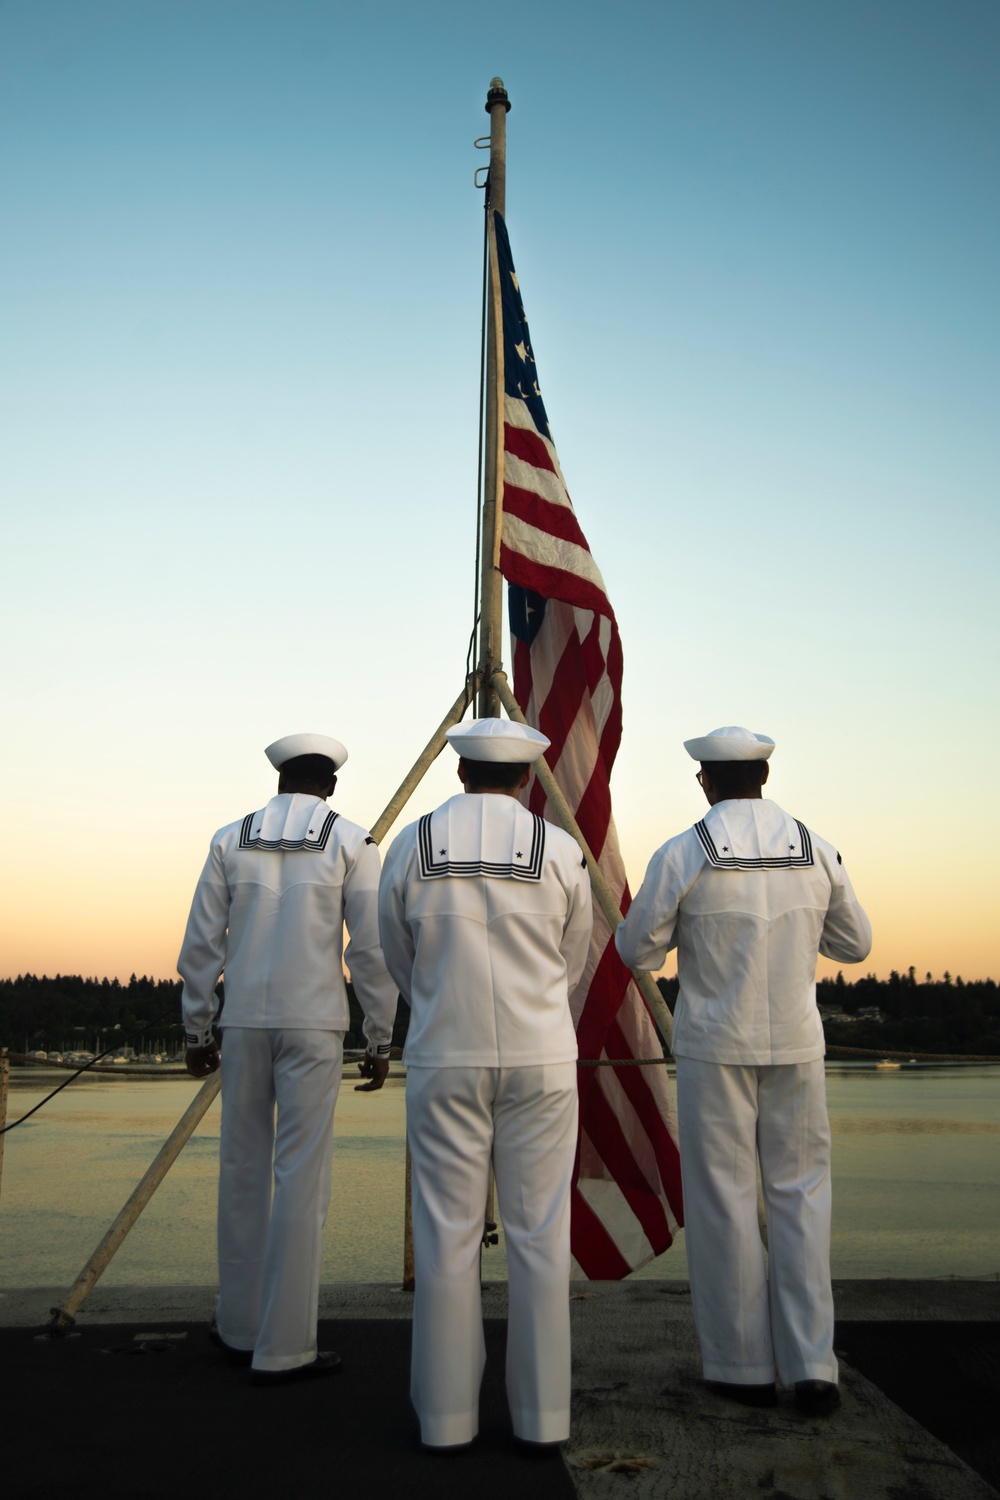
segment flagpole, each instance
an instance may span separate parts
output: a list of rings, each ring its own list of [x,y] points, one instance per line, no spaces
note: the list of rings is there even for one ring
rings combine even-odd
[[[503,482],[503,423],[501,413],[503,394],[503,360],[502,317],[493,216],[495,211],[505,216],[506,154],[506,115],[511,107],[501,78],[492,78],[485,107],[490,116],[490,162],[488,188],[489,285],[487,331],[487,368],[485,414],[484,492],[482,527],[481,611],[480,632],[480,689],[477,710],[480,717],[499,717],[500,705],[491,680],[493,671],[502,666],[502,578],[499,567]]]

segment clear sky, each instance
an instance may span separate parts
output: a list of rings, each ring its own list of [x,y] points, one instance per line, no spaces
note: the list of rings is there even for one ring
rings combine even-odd
[[[473,185],[489,78],[501,74],[509,90],[507,219],[552,430],[569,487],[618,615],[625,652],[624,740],[613,782],[618,827],[633,887],[654,849],[703,808],[682,739],[737,722],[776,739],[769,792],[839,847],[876,928],[870,968],[997,977],[997,685],[999,9],[993,0],[634,0],[483,4],[467,0],[8,0],[0,9],[0,477],[3,489],[2,973],[172,974],[191,892],[213,829],[264,803],[274,787],[262,746],[283,733],[317,728],[350,747],[335,804],[361,824],[373,822],[462,685],[473,595],[482,200]],[[458,788],[449,751],[409,807],[412,818]]]

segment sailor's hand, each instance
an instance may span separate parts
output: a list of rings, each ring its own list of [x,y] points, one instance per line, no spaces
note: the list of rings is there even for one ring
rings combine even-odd
[[[359,1073],[368,1081],[355,1086],[355,1092],[367,1092],[380,1090],[389,1072],[389,1057],[375,1056],[367,1054],[358,1065]]]
[[[218,1046],[214,1042],[202,1047],[187,1047],[185,1055],[185,1065],[190,1075],[196,1078],[203,1078],[216,1071],[220,1068],[221,1057]]]

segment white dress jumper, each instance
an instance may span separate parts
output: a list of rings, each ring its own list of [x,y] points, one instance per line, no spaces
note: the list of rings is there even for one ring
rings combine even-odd
[[[767,799],[732,799],[717,803],[700,823],[656,851],[639,892],[616,934],[617,951],[629,966],[659,969],[670,949],[678,949],[679,993],[673,1020],[685,1228],[693,1307],[705,1378],[735,1384],[837,1380],[829,1257],[831,1211],[830,1134],[825,1098],[824,1037],[815,999],[816,953],[844,962],[860,962],[870,951],[871,929],[835,849]],[[766,1261],[758,1224],[756,1189],[758,1162],[767,1216],[768,1252]]]
[[[365,1015],[364,1035],[380,1053],[387,1054],[398,995],[382,960],[377,921],[378,851],[364,830],[342,818],[314,796],[282,793],[247,818],[221,829],[214,837],[195,893],[178,967],[184,982],[182,1006],[188,1045],[204,1045],[211,1041],[218,979],[225,972],[218,1228],[220,1294],[215,1316],[219,1334],[229,1347],[253,1351],[254,1369],[282,1372],[315,1359],[322,1232],[330,1199],[333,1116],[342,1072],[343,1038],[350,1022],[342,963],[346,959]],[[344,922],[351,940],[342,956]]]
[[[569,1243],[570,1192],[577,1140],[576,1042],[568,1001],[586,961],[593,919],[589,880],[576,842],[501,793],[460,794],[398,835],[386,858],[380,890],[380,930],[387,964],[412,1012],[406,1046],[408,1135],[412,1158],[415,1283],[411,1392],[425,1444],[444,1447],[467,1443],[476,1436],[484,1351],[480,1290],[480,1252],[490,1164],[494,1169],[509,1266],[507,1390],[515,1435],[528,1441],[557,1442],[568,1437],[570,1404]]]

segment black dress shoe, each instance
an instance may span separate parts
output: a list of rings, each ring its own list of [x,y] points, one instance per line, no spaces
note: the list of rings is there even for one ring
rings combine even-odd
[[[560,1458],[568,1440],[539,1441],[522,1438],[515,1434],[513,1438],[514,1445],[519,1453],[531,1459],[542,1460]]]
[[[746,1406],[758,1408],[769,1408],[777,1405],[776,1383],[752,1384],[730,1383],[711,1380],[706,1380],[705,1387],[712,1393]]]
[[[795,1406],[797,1411],[805,1415],[814,1416],[827,1416],[840,1406],[840,1393],[837,1385],[831,1382],[816,1379],[795,1382]]]
[[[234,1348],[226,1343],[221,1336],[213,1319],[209,1329],[209,1340],[224,1352],[227,1362],[235,1366],[250,1366],[253,1356],[253,1351]]]
[[[320,1352],[312,1362],[283,1370],[264,1370],[250,1369],[250,1384],[256,1386],[268,1386],[285,1385],[326,1376],[338,1369],[341,1364],[341,1357],[336,1352]]]

